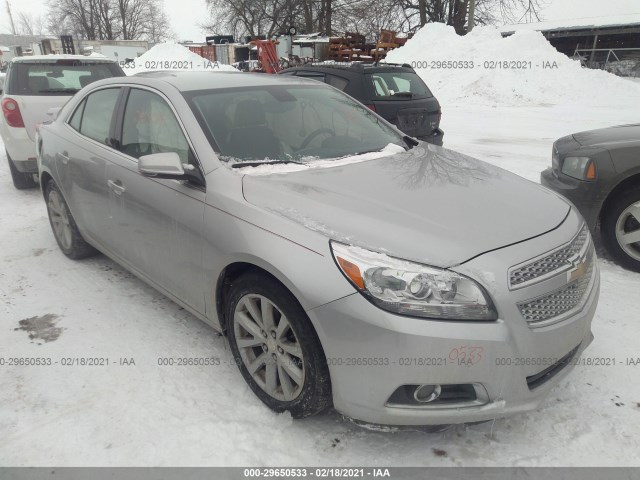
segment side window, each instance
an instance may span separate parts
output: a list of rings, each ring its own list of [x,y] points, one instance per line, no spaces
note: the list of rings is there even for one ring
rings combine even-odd
[[[183,163],[195,163],[185,136],[172,110],[163,98],[156,94],[146,90],[132,89],[129,95],[124,115],[122,135],[122,145],[121,150],[125,153],[136,158],[146,155],[157,153],[174,152],[179,155]]]
[[[81,123],[83,112],[87,101],[82,101],[80,105],[76,109],[68,124],[75,130],[79,132],[80,130]]]
[[[333,75],[327,75],[326,78],[326,83],[342,91],[344,91],[347,86],[349,82],[347,79]]]
[[[120,92],[120,88],[111,88],[98,91],[87,96],[85,101],[79,129],[80,133],[90,138],[106,145],[108,144],[109,133],[113,114],[117,101]]]

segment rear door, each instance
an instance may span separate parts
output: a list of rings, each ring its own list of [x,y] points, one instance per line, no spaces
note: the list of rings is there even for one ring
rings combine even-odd
[[[394,124],[402,131],[408,135],[416,137],[429,136],[439,127],[441,113],[439,103],[419,76],[413,72],[398,69],[398,71],[391,70],[365,73],[365,87],[377,113],[387,120]]]
[[[105,170],[112,147],[112,133],[115,117],[115,111],[122,89],[118,87],[110,87],[97,90],[89,94],[75,109],[67,121],[68,133],[66,137],[69,141],[56,153],[56,166],[65,198],[77,222],[86,234],[103,245],[105,236],[109,234],[110,229],[107,206],[108,192],[105,180]]]

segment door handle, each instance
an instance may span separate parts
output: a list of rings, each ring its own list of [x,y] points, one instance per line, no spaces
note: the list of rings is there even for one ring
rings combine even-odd
[[[109,188],[117,195],[119,196],[123,194],[124,193],[126,189],[122,184],[123,183],[119,180],[114,181],[112,180],[108,180],[107,184],[108,184]]]
[[[64,165],[68,165],[67,164],[69,160],[68,152],[66,151],[62,152],[63,153],[58,152],[57,155],[58,157]]]

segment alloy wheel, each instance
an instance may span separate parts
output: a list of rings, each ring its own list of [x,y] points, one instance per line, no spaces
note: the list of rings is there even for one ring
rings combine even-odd
[[[624,251],[628,255],[634,259],[640,261],[640,201],[628,206],[620,215],[616,223],[615,232],[616,238],[620,246]]]
[[[234,312],[234,335],[241,359],[248,372],[261,389],[277,400],[288,402],[298,397],[304,385],[305,377],[304,359],[301,346],[287,318],[275,304],[262,295],[248,294],[239,299]]]
[[[52,226],[56,237],[64,249],[70,249],[72,244],[72,232],[69,217],[60,195],[54,190],[49,192],[47,205]]]

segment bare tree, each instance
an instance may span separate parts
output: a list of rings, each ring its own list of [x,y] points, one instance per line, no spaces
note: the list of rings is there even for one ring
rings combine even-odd
[[[130,40],[146,39],[152,42],[159,42],[172,36],[169,23],[160,0],[50,0],[50,17],[49,30],[56,35],[65,33],[89,40],[115,40],[119,39]]]
[[[441,22],[453,26],[458,34],[466,34],[469,23],[469,0],[206,0],[211,16],[211,20],[202,27],[211,33],[241,35],[272,35],[284,30],[291,24],[306,32],[322,32],[329,35],[335,32],[353,31],[363,34],[370,40],[376,40],[381,28],[404,32],[411,32],[430,22]],[[483,25],[494,24],[501,20],[508,23],[526,20],[539,20],[540,0],[475,0],[472,24]]]
[[[147,8],[146,21],[146,25],[143,38],[152,43],[162,42],[174,37],[169,21],[159,0],[151,0]]]
[[[45,24],[43,16],[40,15],[36,16],[19,11],[17,21],[18,19],[18,24],[17,33],[21,35],[43,35],[45,31]]]

